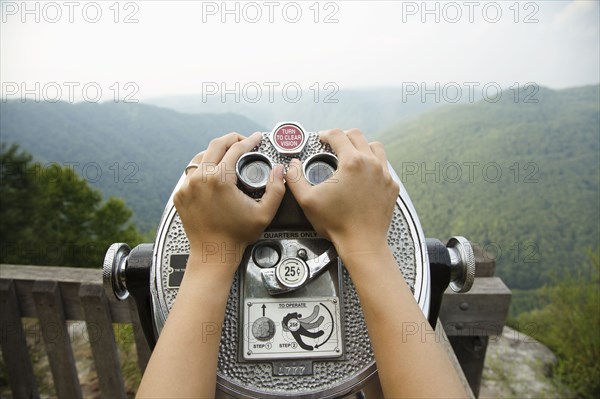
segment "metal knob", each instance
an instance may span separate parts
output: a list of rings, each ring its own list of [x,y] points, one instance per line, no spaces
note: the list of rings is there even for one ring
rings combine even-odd
[[[124,243],[114,243],[108,249],[104,259],[103,270],[103,284],[106,295],[109,297],[113,295],[120,301],[127,299],[129,295],[126,285],[125,272],[128,256],[130,252],[130,247]]]
[[[295,258],[286,258],[276,267],[275,272],[277,278],[280,284],[288,288],[297,288],[303,285],[309,279],[309,269],[305,262],[301,259],[293,257]]]
[[[473,284],[475,276],[475,256],[471,244],[466,238],[459,236],[451,237],[446,245],[450,256],[451,264],[451,276],[450,287],[454,292],[461,293],[468,292],[471,288]]]

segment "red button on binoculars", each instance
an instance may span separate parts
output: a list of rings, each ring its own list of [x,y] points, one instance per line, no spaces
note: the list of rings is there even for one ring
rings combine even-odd
[[[295,124],[287,123],[277,127],[273,132],[271,138],[273,143],[278,151],[282,153],[296,153],[301,151],[306,139],[305,134],[301,127]]]

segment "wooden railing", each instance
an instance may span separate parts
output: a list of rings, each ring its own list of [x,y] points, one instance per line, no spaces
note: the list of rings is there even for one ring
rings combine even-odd
[[[91,325],[95,331],[89,339],[102,396],[108,398],[121,398],[126,396],[112,323],[133,323],[139,368],[143,372],[150,356],[150,350],[143,334],[133,300],[120,302],[106,297],[102,285],[102,271],[95,269],[14,265],[0,265],[0,344],[14,398],[38,397],[38,392],[20,318],[30,317],[39,319],[42,334],[57,396],[61,398],[80,398],[82,394],[66,324],[67,320],[85,320],[89,335]]]
[[[84,320],[88,328],[89,339],[102,396],[106,398],[121,398],[126,396],[115,336],[113,330],[113,323],[133,323],[139,370],[143,373],[150,356],[150,351],[140,326],[137,311],[133,300],[120,302],[111,297],[107,298],[102,287],[102,271],[95,269],[14,265],[0,265],[0,345],[14,398],[29,398],[38,396],[38,390],[26,342],[21,319],[25,317],[37,318],[40,324],[56,393],[59,398],[80,398],[82,394],[73,353],[66,324],[67,320]],[[489,258],[476,246],[477,276],[473,288],[467,294],[455,294],[449,291],[444,296],[440,317],[445,332],[443,341],[447,344],[446,334],[474,395],[478,395],[484,360],[489,336],[501,334],[507,316],[511,294],[500,278],[494,277],[494,261]],[[89,331],[90,325],[94,328],[93,338]]]

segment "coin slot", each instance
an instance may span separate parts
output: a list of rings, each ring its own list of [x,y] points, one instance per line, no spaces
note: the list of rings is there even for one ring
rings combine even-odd
[[[253,257],[254,261],[259,267],[264,268],[269,268],[274,266],[279,262],[280,258],[280,254],[279,250],[270,244],[259,244],[254,248],[253,253]]]

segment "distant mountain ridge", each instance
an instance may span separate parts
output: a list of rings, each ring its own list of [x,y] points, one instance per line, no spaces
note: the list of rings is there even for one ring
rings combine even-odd
[[[423,101],[420,88],[411,87],[403,92],[402,87],[352,89],[338,88],[336,84],[325,90],[318,91],[304,88],[296,101],[294,91],[284,97],[281,86],[273,89],[272,100],[267,89],[262,87],[258,101],[253,102],[257,94],[244,94],[243,89],[235,90],[235,85],[224,85],[225,89],[233,90],[233,94],[228,94],[219,88],[217,94],[169,96],[147,99],[148,103],[188,113],[212,112],[216,113],[231,112],[242,115],[271,129],[280,121],[296,121],[301,123],[306,130],[315,131],[337,127],[345,129],[360,128],[367,136],[372,137],[378,132],[400,121],[444,104],[442,100],[435,102],[434,96],[428,96],[427,101]],[[468,96],[464,95],[461,99],[466,100]]]
[[[185,114],[150,105],[126,103],[103,103],[99,104],[81,103],[22,103],[13,101],[0,104],[0,129],[2,142],[16,143],[43,163],[54,162],[68,165],[107,195],[123,197],[127,205],[133,209],[135,222],[141,229],[146,230],[157,226],[163,209],[170,194],[185,166],[195,154],[205,149],[211,139],[232,131],[248,134],[265,129],[243,116],[232,114]]]
[[[508,96],[497,103],[480,102],[475,104],[446,106],[420,115],[385,131],[379,138],[385,145],[388,156],[404,183],[419,214],[426,236],[447,237],[460,234],[486,245],[497,260],[497,273],[513,288],[533,288],[551,280],[552,274],[571,271],[587,260],[586,248],[596,248],[600,241],[600,85],[555,91],[542,87],[537,95],[539,103],[516,103]]]

